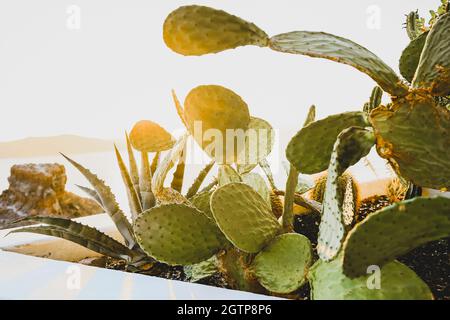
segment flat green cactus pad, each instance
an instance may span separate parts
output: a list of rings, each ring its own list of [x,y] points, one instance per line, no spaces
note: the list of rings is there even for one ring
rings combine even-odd
[[[364,112],[347,112],[342,114],[333,115],[318,121],[313,122],[299,131],[291,140],[288,145],[286,151],[287,158],[290,162],[299,172],[307,174],[314,174],[326,170],[328,166],[335,141],[339,133],[346,128],[353,126],[363,127],[370,126]]]
[[[180,204],[169,204],[155,207],[146,211],[139,216],[134,224],[134,229],[137,240],[142,249],[149,255],[162,262],[172,265],[191,265],[208,259],[224,247],[224,238],[214,223],[203,214],[195,208],[188,205]]]
[[[343,131],[338,137],[333,150],[328,171],[328,175],[323,204],[323,209],[319,232],[317,250],[319,257],[323,260],[328,261],[336,256],[340,248],[344,234],[343,217],[343,205],[345,199],[344,194],[346,189],[340,188],[339,182],[339,178],[349,166],[356,164],[361,158],[368,154],[375,143],[375,137],[372,131],[363,128],[351,127]],[[346,216],[354,217],[346,211]],[[351,189],[351,180],[349,186]]]
[[[255,257],[251,267],[254,271],[257,278],[261,285],[271,292],[286,294],[295,291],[303,285],[306,279],[307,271],[311,263],[312,258],[310,241],[302,235],[294,233],[287,233],[277,237]]]
[[[249,172],[255,168],[261,160],[265,159],[271,153],[275,138],[275,133],[270,123],[262,119],[254,117],[250,117],[250,120],[246,134],[245,141],[245,147],[239,156],[237,164],[237,169],[240,174]]]
[[[388,159],[399,174],[419,186],[437,189],[450,188],[450,110],[437,105],[431,97],[412,92],[410,96],[396,101],[393,106],[393,111],[384,107],[373,110],[370,116],[370,120],[375,130],[377,138],[377,149],[380,156]]]
[[[164,41],[169,48],[178,53],[184,55],[201,55],[211,53],[215,53],[229,49],[247,45],[267,46],[268,40],[266,33],[253,24],[223,11],[204,6],[193,5],[189,6],[183,6],[170,13],[164,22],[163,33]]]
[[[336,259],[330,262],[326,262],[319,260],[310,270],[308,277],[310,281],[311,289],[311,298],[314,300],[429,300],[433,299],[432,293],[428,287],[411,269],[397,261],[393,261],[374,272],[371,270],[370,274],[353,279],[346,277],[342,270],[342,263],[341,259]]]
[[[211,200],[211,208],[214,217],[219,227],[225,235],[236,247],[245,252],[252,253],[257,253],[270,241],[275,237],[280,230],[281,226],[274,216],[267,202],[251,187],[243,183],[230,183],[217,189],[213,194]]]
[[[430,89],[432,93],[438,96],[444,96],[450,94],[450,20],[450,13],[443,14],[433,26],[426,40],[416,73],[412,83],[415,88],[423,88]]]
[[[396,203],[371,215],[353,229],[348,235],[344,245],[344,273],[350,277],[355,277],[364,274],[369,265],[381,265],[427,242],[450,236],[450,199],[441,197],[433,198],[426,198],[418,197],[413,199]]]
[[[269,47],[277,51],[296,54],[300,54],[318,58],[323,58],[349,65],[370,76],[385,91],[395,96],[402,96],[407,94],[408,89],[401,81],[394,71],[377,56],[365,48],[350,40],[330,34],[321,32],[295,31],[271,37]]]
[[[399,63],[399,68],[402,75],[407,81],[412,82],[413,78],[418,66],[421,54],[425,44],[428,35],[428,31],[418,36],[416,39],[412,40],[402,53]]]
[[[271,191],[262,176],[256,173],[251,172],[246,174],[242,175],[242,182],[250,186],[261,195],[261,197],[267,201],[267,203],[270,203],[270,197]]]
[[[220,165],[219,167],[217,181],[218,179],[218,185],[221,186],[225,185],[229,183],[238,182],[242,182],[242,178],[241,177],[234,168],[229,165]]]
[[[185,100],[184,117],[188,130],[192,134],[194,139],[205,152],[220,164],[236,162],[240,153],[245,147],[245,134],[250,122],[250,116],[248,107],[244,100],[237,94],[231,90],[222,86],[216,85],[201,85],[191,90]]]
[[[193,206],[194,206],[203,213],[209,218],[213,220],[214,220],[211,209],[210,208],[210,200],[212,193],[212,191],[206,191],[197,194],[190,200]]]
[[[164,151],[170,149],[174,145],[175,141],[171,134],[164,129],[156,123],[149,120],[143,120],[136,123],[132,129],[129,136],[130,141],[134,148],[142,152],[153,152]]]
[[[209,277],[218,272],[218,261],[216,256],[209,259],[193,265],[184,266],[184,272],[188,281],[192,282],[196,282],[208,277]]]

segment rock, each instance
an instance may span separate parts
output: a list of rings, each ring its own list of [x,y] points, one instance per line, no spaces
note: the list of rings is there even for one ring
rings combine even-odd
[[[8,179],[9,183],[9,188],[0,195],[0,229],[4,228],[10,222],[22,217],[34,215],[41,215],[71,218],[79,217],[104,212],[104,210],[94,200],[83,198],[72,193],[64,191],[67,179],[64,166],[59,164],[25,164],[23,165],[14,165],[11,169],[11,174]]]

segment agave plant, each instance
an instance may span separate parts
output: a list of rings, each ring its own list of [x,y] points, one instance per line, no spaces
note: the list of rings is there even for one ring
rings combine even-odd
[[[362,112],[347,112],[310,123],[294,136],[286,150],[286,155],[291,164],[290,180],[299,173],[314,174],[327,169],[328,173],[324,197],[317,250],[321,259],[317,264],[312,277],[313,296],[331,297],[314,291],[333,289],[338,297],[348,297],[349,292],[357,291],[358,281],[371,265],[383,266],[382,271],[390,277],[404,269],[404,273],[413,275],[409,280],[403,279],[400,287],[408,291],[410,283],[422,294],[416,297],[430,297],[429,291],[415,274],[405,266],[391,261],[396,257],[423,243],[450,235],[449,218],[450,200],[442,197],[428,198],[419,197],[401,202],[375,213],[355,228],[346,236],[344,223],[346,214],[355,214],[346,209],[343,193],[338,182],[345,170],[359,161],[375,146],[380,156],[387,159],[399,176],[419,186],[445,190],[450,187],[450,173],[448,165],[450,160],[450,111],[440,101],[450,95],[450,14],[446,13],[436,16],[430,29],[413,40],[402,55],[401,68],[406,81],[402,80],[393,70],[374,54],[365,48],[347,39],[323,32],[295,31],[270,37],[254,24],[220,10],[202,6],[183,6],[170,13],[164,24],[163,35],[165,42],[173,51],[185,55],[200,55],[219,52],[245,45],[255,45],[281,52],[328,59],[349,65],[369,75],[381,87],[374,90],[371,101]],[[325,275],[330,273],[341,274],[341,279],[327,287],[317,285],[318,281],[323,283]],[[391,104],[381,105],[381,90],[391,94]],[[361,295],[372,296],[362,289]],[[388,289],[386,296],[379,297],[393,297]],[[386,231],[395,224],[396,230]],[[399,232],[399,226],[404,227],[405,232]],[[414,29],[420,24],[414,21]],[[368,251],[369,246],[376,249]],[[412,34],[412,27],[407,30]]]

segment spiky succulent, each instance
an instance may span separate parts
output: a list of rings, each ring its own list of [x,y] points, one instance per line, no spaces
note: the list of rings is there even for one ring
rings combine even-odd
[[[358,226],[345,237],[344,225],[346,217],[354,214],[348,205],[350,198],[342,192],[338,182],[345,170],[367,155],[374,145],[379,155],[388,160],[399,176],[419,186],[445,190],[450,187],[450,113],[447,107],[441,103],[450,93],[450,13],[442,13],[434,20],[430,30],[424,33],[423,25],[416,14],[409,15],[408,32],[412,41],[402,56],[400,66],[403,75],[410,84],[401,79],[393,70],[374,54],[365,48],[347,39],[323,32],[296,31],[282,34],[269,38],[257,28],[260,39],[256,44],[276,51],[327,59],[349,65],[369,75],[380,86],[373,91],[370,103],[366,104],[363,112],[347,112],[310,123],[294,136],[287,147],[286,155],[291,164],[286,191],[286,201],[283,216],[283,231],[287,233],[292,212],[292,202],[299,173],[313,174],[328,169],[328,176],[325,190],[317,250],[324,263],[335,263],[339,267],[344,260],[344,268],[336,269],[337,274],[342,274],[343,280],[335,285],[350,287],[360,285],[345,278],[360,275],[367,266],[365,260],[359,264],[357,270],[348,267],[357,254],[362,255],[361,251],[349,258],[349,248],[359,248],[358,241],[351,240],[364,232],[364,225],[372,229],[371,220],[380,225],[389,225],[392,215],[378,213]],[[164,30],[164,39],[170,48],[185,55],[199,55],[218,52],[244,45],[255,45],[254,40],[249,40],[247,28],[235,29],[232,39],[223,33],[218,22],[222,19],[245,25],[254,25],[219,10],[197,6],[186,6],[175,10],[167,19],[171,27]],[[426,241],[449,235],[450,230],[445,222],[436,232],[428,231],[431,235],[425,234],[421,227],[408,229],[409,236],[419,240],[409,243],[404,252]],[[428,209],[436,212],[440,219],[448,219],[448,199],[438,198],[426,202]],[[387,209],[393,212],[401,212],[408,207],[418,215],[423,213],[413,204],[400,202]],[[395,249],[393,253],[378,252],[379,259],[372,259],[381,264],[390,261],[399,254]],[[391,95],[391,102],[385,106],[381,104],[382,90]],[[182,53],[175,47],[172,40],[180,37],[184,39]],[[201,52],[195,49],[201,47],[206,34],[209,40],[208,45]],[[318,288],[317,282],[320,277],[312,276],[312,286]],[[410,225],[413,220],[403,216],[404,224]],[[204,12],[210,12],[211,19],[205,19]],[[401,239],[404,235],[397,230],[396,237]],[[392,248],[391,241],[385,241],[386,247]],[[369,245],[374,242],[367,238],[364,242]],[[195,26],[191,28],[176,28],[185,25]],[[361,295],[371,296],[363,289]],[[342,244],[345,239],[347,244],[342,251]],[[343,252],[342,258],[338,258],[338,252]],[[391,297],[388,291],[385,297]],[[319,144],[316,137],[321,137]]]

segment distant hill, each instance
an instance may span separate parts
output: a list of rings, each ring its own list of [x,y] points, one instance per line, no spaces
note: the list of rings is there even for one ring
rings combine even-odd
[[[14,158],[25,157],[48,156],[56,155],[59,152],[70,154],[91,153],[109,151],[113,150],[113,141],[84,137],[73,135],[58,135],[60,136],[42,137],[33,137],[7,142],[0,142],[0,158]]]

